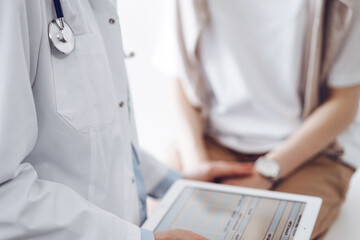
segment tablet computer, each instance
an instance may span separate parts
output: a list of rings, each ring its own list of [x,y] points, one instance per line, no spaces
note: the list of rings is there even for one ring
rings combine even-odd
[[[318,215],[321,205],[322,199],[315,197],[239,187],[185,180],[179,180],[173,185],[149,219],[144,223],[143,228],[158,232],[173,229],[185,229],[199,234],[211,240],[270,240],[274,239],[287,240],[301,240],[310,239],[312,231]]]

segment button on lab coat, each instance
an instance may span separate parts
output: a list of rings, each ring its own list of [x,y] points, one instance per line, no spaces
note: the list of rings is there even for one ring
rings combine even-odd
[[[138,198],[131,157],[132,145],[138,154],[147,190],[150,194],[165,177],[169,171],[150,157],[140,151],[137,142],[131,101],[124,62],[120,28],[114,0],[86,0],[82,1],[62,0],[65,18],[76,34],[76,46],[74,52],[68,56],[60,54],[50,46],[47,33],[48,23],[55,18],[55,11],[51,0],[28,1],[24,0],[0,0],[0,239],[36,239],[40,240],[57,239],[140,239]]]

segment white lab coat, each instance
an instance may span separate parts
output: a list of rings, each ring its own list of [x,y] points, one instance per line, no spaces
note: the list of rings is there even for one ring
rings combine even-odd
[[[70,56],[63,56],[50,47],[47,30],[48,24],[55,16],[52,0],[0,0],[0,239],[35,239],[40,240],[59,239],[84,239],[88,240],[103,239],[140,239],[139,220],[139,205],[131,158],[131,145],[133,144],[140,158],[140,162],[148,193],[167,175],[167,169],[139,151],[133,117],[124,62],[120,28],[114,0],[62,0],[66,19],[76,34],[76,48]],[[110,17],[116,20],[114,25],[109,22]]]

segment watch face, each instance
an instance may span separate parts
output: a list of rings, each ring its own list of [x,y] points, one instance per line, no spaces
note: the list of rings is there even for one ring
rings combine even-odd
[[[280,168],[278,163],[276,161],[269,159],[259,159],[256,163],[256,170],[261,174],[266,177],[273,178],[277,178],[280,172]]]

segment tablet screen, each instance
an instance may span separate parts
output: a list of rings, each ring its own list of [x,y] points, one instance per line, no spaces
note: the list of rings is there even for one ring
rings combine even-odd
[[[306,203],[254,196],[237,194],[226,192],[207,190],[190,187],[185,187],[175,202],[162,219],[155,229],[155,231],[163,231],[176,228],[189,230],[197,233],[209,239],[230,240],[244,240],[263,239],[267,240],[275,239],[286,240],[294,237],[302,216]]]

